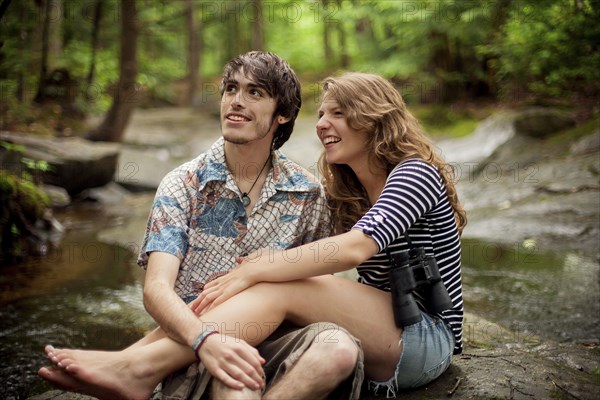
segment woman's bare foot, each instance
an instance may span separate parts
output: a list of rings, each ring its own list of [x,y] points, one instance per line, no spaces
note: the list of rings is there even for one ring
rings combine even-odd
[[[59,369],[43,367],[39,371],[39,375],[61,389],[94,396],[100,399],[148,399],[162,378],[154,373],[152,367],[148,363],[136,362],[132,356],[123,352],[88,351],[84,350],[62,349],[46,346],[45,350],[48,357]]]

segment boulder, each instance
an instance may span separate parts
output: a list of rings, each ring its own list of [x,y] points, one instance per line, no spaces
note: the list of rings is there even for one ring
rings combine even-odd
[[[22,172],[27,167],[20,161],[25,158],[37,161],[45,161],[49,167],[47,171],[39,170],[28,171],[45,183],[65,188],[71,196],[89,188],[102,186],[111,181],[116,171],[120,145],[115,143],[93,142],[77,137],[66,137],[62,138],[42,137],[18,132],[0,132],[0,141],[8,142],[17,145],[23,146],[23,152],[0,150],[0,160],[4,168],[17,172]]]
[[[50,208],[62,208],[68,206],[71,202],[71,198],[67,192],[63,187],[53,186],[55,185],[42,184],[41,189],[48,195],[50,202]]]
[[[535,107],[518,112],[515,116],[514,125],[516,133],[527,136],[542,139],[560,131],[571,128],[575,126],[575,121],[570,114],[557,109],[549,108]]]
[[[524,165],[530,162],[532,158],[537,157],[531,150],[537,146],[539,141],[556,133],[575,126],[575,121],[569,114],[558,109],[537,107],[517,110],[505,110],[494,113],[480,123],[471,135],[458,139],[451,139],[439,141],[437,145],[446,161],[456,168],[458,177],[470,177],[469,173],[478,173],[492,160],[498,161],[499,156],[508,162],[514,164],[518,161]],[[579,144],[573,151],[587,151],[597,145],[597,137],[591,137]],[[520,160],[514,160],[516,155],[522,156]]]

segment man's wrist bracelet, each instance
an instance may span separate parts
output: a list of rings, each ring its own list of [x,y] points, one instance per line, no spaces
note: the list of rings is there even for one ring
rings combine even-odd
[[[198,355],[198,351],[208,337],[214,334],[219,334],[219,331],[215,330],[206,330],[201,332],[193,343],[191,347],[195,351],[196,355]]]

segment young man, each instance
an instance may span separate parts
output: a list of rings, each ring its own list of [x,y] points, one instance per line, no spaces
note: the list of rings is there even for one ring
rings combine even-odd
[[[347,381],[346,397],[358,398],[362,376],[362,353],[358,342],[340,327],[329,324],[316,324],[300,329],[279,330],[256,349],[235,337],[248,336],[248,330],[257,330],[257,337],[273,332],[276,326],[257,326],[249,321],[235,326],[238,332],[224,331],[204,338],[207,327],[186,305],[202,291],[206,283],[235,267],[236,259],[266,248],[284,249],[316,240],[329,235],[329,220],[323,188],[310,174],[277,151],[290,136],[300,107],[300,86],[295,74],[286,62],[272,53],[252,52],[235,58],[225,66],[222,83],[221,121],[222,137],[204,154],[174,170],[164,178],[157,191],[139,261],[146,269],[144,300],[146,308],[161,327],[127,349],[109,356],[120,361],[121,369],[104,367],[105,353],[47,348],[48,355],[61,369],[42,368],[39,375],[60,387],[102,397],[147,398],[154,388],[173,368],[153,361],[154,371],[139,371],[149,364],[129,355],[146,353],[139,347],[155,345],[166,336],[183,345],[190,347],[202,363],[172,376],[163,382],[163,398],[199,398],[205,391],[210,373],[214,377],[213,398],[299,398],[324,398],[343,381]]]

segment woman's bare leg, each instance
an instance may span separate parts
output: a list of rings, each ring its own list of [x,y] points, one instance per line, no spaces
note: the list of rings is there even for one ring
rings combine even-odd
[[[201,316],[203,322],[213,324],[222,334],[243,339],[252,345],[257,345],[269,336],[285,318],[304,326],[313,322],[332,322],[344,327],[361,340],[365,354],[365,370],[368,377],[377,380],[385,380],[392,376],[401,351],[400,336],[401,331],[394,324],[389,294],[365,285],[334,276],[324,276],[305,280],[282,283],[261,283],[250,288]],[[166,337],[146,345],[133,347],[120,352],[92,352],[77,350],[55,350],[51,357],[54,362],[80,381],[102,388],[111,387],[117,393],[133,386],[132,379],[139,383],[137,391],[150,391],[165,377],[194,361],[195,357],[193,350]]]
[[[258,344],[268,336],[272,330],[257,336],[251,334],[257,327],[274,328],[284,320],[289,320],[301,326],[316,322],[332,322],[345,328],[354,336],[361,340],[365,355],[365,372],[369,378],[377,380],[387,380],[393,375],[401,352],[401,329],[397,328],[394,322],[390,294],[367,285],[336,276],[328,275],[308,279],[282,283],[260,283],[238,294],[201,317],[204,321],[243,320],[232,333],[253,345]],[[251,314],[252,318],[241,319],[245,314]]]
[[[328,275],[296,282],[290,282],[290,285],[297,285],[297,288],[290,288],[283,292],[289,297],[288,303],[290,304],[286,318],[300,325],[323,321],[335,323],[347,329],[350,333],[361,341],[365,357],[365,373],[367,378],[377,380],[386,380],[393,376],[402,349],[401,338],[401,329],[396,326],[394,321],[390,294],[370,286],[343,278]]]
[[[128,348],[129,349],[139,346],[143,346],[151,343],[157,340],[167,337],[166,333],[163,331],[161,327],[157,327],[151,331],[142,338],[136,342],[130,345]]]

